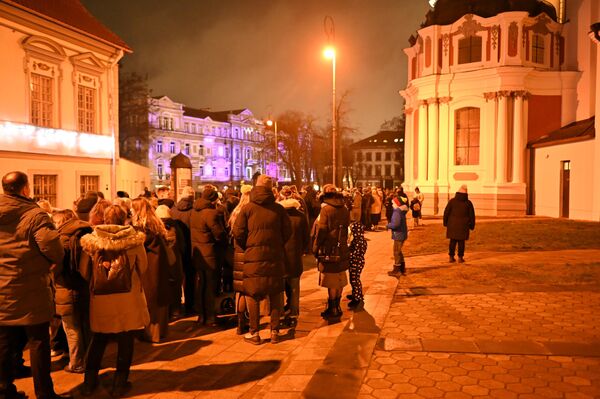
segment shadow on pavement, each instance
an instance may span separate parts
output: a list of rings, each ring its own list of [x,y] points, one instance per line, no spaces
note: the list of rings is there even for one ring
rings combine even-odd
[[[179,371],[157,369],[141,370],[132,370],[129,378],[133,386],[132,391],[126,396],[133,396],[176,391],[184,392],[226,389],[262,379],[276,372],[281,366],[281,362],[276,360],[266,361],[249,361],[224,364],[203,365]],[[112,381],[115,372],[107,372],[100,376],[102,386],[109,387]]]
[[[210,345],[213,341],[196,339],[188,339],[188,340],[163,344],[153,346],[152,348],[146,348],[150,351],[139,358],[133,360],[133,364],[141,364],[153,361],[170,361],[194,354],[204,347]],[[150,346],[150,344],[140,344],[140,346]]]

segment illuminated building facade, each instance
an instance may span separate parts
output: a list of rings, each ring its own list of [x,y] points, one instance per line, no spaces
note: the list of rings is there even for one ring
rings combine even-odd
[[[264,147],[264,126],[262,121],[255,118],[249,109],[216,112],[188,107],[181,103],[175,102],[165,95],[150,99],[148,164],[151,170],[151,183],[153,188],[170,184],[171,175],[170,166],[170,159],[180,152],[189,157],[192,163],[192,180],[195,188],[209,183],[219,186],[238,186],[243,181],[250,181],[255,172],[265,173],[274,167],[268,161],[273,156]]]
[[[352,144],[353,163],[352,172],[354,182],[354,186],[377,186],[392,189],[400,186],[404,180],[404,133],[401,131],[381,131],[376,134]]]
[[[34,198],[49,200],[54,207],[71,207],[74,200],[87,190],[100,191],[110,198],[118,189],[140,192],[148,181],[147,170],[120,159],[116,145],[118,134],[117,102],[118,96],[118,61],[131,50],[123,41],[94,18],[77,0],[44,2],[28,0],[0,1],[0,47],[3,53],[0,67],[0,176],[17,169],[28,173]]]
[[[405,100],[406,130],[406,189],[411,192],[417,185],[429,200],[425,202],[423,212],[432,215],[442,213],[448,201],[462,184],[466,184],[478,215],[522,215],[529,214],[600,220],[600,143],[595,134],[599,126],[595,116],[598,109],[597,37],[589,33],[591,25],[600,21],[600,6],[596,0],[506,2],[502,0],[437,0],[405,52],[408,57],[408,85],[401,93]]]

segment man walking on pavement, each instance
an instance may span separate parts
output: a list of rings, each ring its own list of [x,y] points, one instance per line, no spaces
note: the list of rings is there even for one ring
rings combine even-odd
[[[464,263],[465,241],[469,239],[469,230],[474,230],[475,226],[475,214],[472,202],[468,199],[467,186],[463,184],[456,193],[454,198],[449,201],[445,209],[443,219],[443,224],[447,229],[446,237],[450,239],[449,248],[449,263],[455,262],[455,255],[456,247],[458,244],[458,263]]]
[[[35,392],[38,399],[70,398],[70,396],[55,394],[50,373],[51,362],[49,338],[49,323],[54,313],[54,302],[50,276],[52,264],[62,265],[63,249],[57,232],[48,214],[29,198],[30,188],[27,175],[18,171],[9,173],[2,178],[2,187],[4,193],[0,195],[0,295],[1,299],[0,304],[0,399],[19,399],[27,397],[24,393],[18,392],[14,384],[13,351],[18,345],[19,336],[24,330],[29,340],[31,364]]]

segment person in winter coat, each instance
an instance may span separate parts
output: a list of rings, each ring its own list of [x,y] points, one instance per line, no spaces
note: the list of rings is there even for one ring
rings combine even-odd
[[[411,201],[410,204],[410,208],[412,212],[413,224],[413,228],[415,228],[419,226],[419,221],[421,217],[421,204],[415,192],[415,195]]]
[[[50,374],[50,364],[49,323],[54,314],[54,302],[50,276],[52,263],[56,265],[58,273],[63,259],[64,253],[58,234],[48,214],[29,198],[31,192],[27,175],[19,171],[6,174],[2,179],[3,194],[0,194],[0,391],[0,397],[13,398],[25,398],[24,394],[17,391],[14,382],[13,359],[16,351],[21,348],[19,342],[24,331],[29,341],[31,364],[35,393],[38,398],[48,398],[65,397],[56,395]]]
[[[246,301],[243,286],[244,254],[244,250],[236,243],[232,233],[232,229],[242,208],[250,202],[250,192],[253,186],[247,185],[242,185],[241,190],[241,197],[237,205],[232,211],[228,223],[230,227],[228,251],[231,251],[230,257],[233,265],[233,288],[236,294],[237,334],[240,335],[247,333],[249,329],[248,320],[246,315],[247,311]]]
[[[286,303],[284,307],[286,311],[286,324],[291,327],[296,327],[300,309],[300,278],[303,272],[303,255],[309,243],[309,230],[307,218],[301,210],[301,203],[290,196],[279,202],[285,209],[290,219],[291,225],[291,235],[285,246],[286,263],[285,286]]]
[[[145,330],[145,339],[151,342],[158,342],[167,336],[169,316],[168,312],[171,298],[171,286],[169,280],[176,262],[175,252],[167,244],[167,232],[162,222],[156,215],[148,200],[144,198],[137,198],[132,201],[132,225],[136,230],[145,233],[144,246],[146,250],[148,269],[142,276],[142,283],[150,317],[150,321]]]
[[[80,199],[75,205],[75,211],[77,215],[80,220],[89,221],[89,214],[91,210],[98,201],[98,196],[97,192],[90,191],[85,194],[84,198]]]
[[[104,224],[104,213],[107,208],[112,205],[109,201],[103,199],[99,199],[92,208],[89,213],[88,218],[89,223],[93,226],[97,225]]]
[[[157,189],[158,205],[164,205],[168,207],[168,208],[172,208],[175,204],[174,200],[171,197],[171,192],[169,187],[168,186],[164,186]]]
[[[346,297],[350,300],[348,307],[356,311],[362,309],[364,305],[364,297],[362,289],[361,274],[365,264],[365,255],[367,248],[367,242],[364,236],[364,227],[360,221],[355,221],[349,227],[350,233],[351,235],[349,249],[350,253],[349,258],[349,266],[350,282],[352,289],[352,293]]]
[[[352,222],[361,221],[361,216],[362,210],[361,206],[362,202],[362,194],[360,186],[358,189],[353,189],[352,194],[352,201],[351,220]]]
[[[80,273],[89,282],[90,292],[90,326],[92,333],[91,342],[87,353],[84,383],[81,393],[85,396],[91,395],[98,387],[98,375],[106,345],[113,337],[118,343],[117,362],[112,388],[112,395],[117,397],[122,395],[130,389],[131,385],[128,381],[130,367],[133,357],[135,332],[142,329],[151,322],[142,283],[142,279],[147,270],[147,258],[144,246],[145,234],[135,230],[133,226],[124,226],[127,215],[119,206],[114,205],[106,209],[104,218],[106,224],[95,226],[93,233],[82,236],[81,245],[84,251],[80,264]],[[100,257],[108,252],[125,258],[130,270],[130,288],[128,292],[112,293],[100,293],[97,286],[98,269],[104,266]]]
[[[467,185],[462,185],[454,197],[448,203],[444,211],[443,224],[447,228],[446,237],[450,239],[449,248],[449,263],[455,262],[456,247],[458,244],[458,263],[464,263],[465,241],[469,239],[469,230],[474,230],[475,226],[475,211],[472,203],[468,198]]]
[[[220,289],[222,267],[225,257],[226,231],[222,221],[222,217],[216,209],[216,203],[218,199],[218,192],[211,188],[205,188],[201,197],[194,204],[194,209],[191,215],[190,224],[193,263],[199,276],[197,291],[199,306],[199,313],[198,322],[212,326],[216,326],[216,314],[215,301]]]
[[[186,252],[190,251],[184,236],[182,222],[171,218],[170,208],[166,205],[159,205],[155,212],[157,217],[161,219],[166,229],[166,237],[167,243],[175,255],[175,264],[170,269],[169,281],[170,293],[169,315],[171,320],[179,318],[181,313],[181,298],[183,278],[183,269],[182,260]]]
[[[383,203],[382,198],[378,190],[374,187],[371,194],[373,199],[370,210],[370,217],[372,226],[374,230],[377,230],[378,225],[381,218],[382,206]]]
[[[323,187],[323,194],[321,198],[322,205],[321,212],[314,227],[313,253],[317,256],[319,273],[319,285],[328,289],[328,304],[326,310],[321,314],[323,318],[331,321],[338,320],[342,315],[340,304],[343,289],[348,283],[346,272],[349,266],[348,229],[350,217],[348,209],[345,207],[343,195],[339,193],[334,185],[328,184]],[[324,261],[323,256],[334,255],[340,256],[337,261]]]
[[[63,327],[67,338],[69,353],[69,364],[65,366],[64,370],[73,373],[83,373],[85,369],[85,354],[90,340],[89,323],[89,292],[88,285],[79,272],[79,267],[82,251],[80,240],[82,236],[93,232],[91,225],[87,222],[79,220],[71,209],[54,212],[52,219],[60,235],[60,241],[65,251],[65,255],[62,265],[62,272],[54,275],[56,312],[61,317]]]
[[[390,221],[387,225],[387,229],[392,230],[392,239],[394,243],[393,249],[394,259],[394,263],[393,270],[387,274],[393,276],[397,276],[400,274],[405,275],[406,271],[404,256],[402,252],[402,247],[404,242],[408,237],[408,230],[406,220],[406,213],[408,212],[408,208],[405,197],[397,197],[393,199],[392,204],[394,210]]]
[[[190,225],[190,219],[193,208],[195,192],[191,186],[185,186],[182,193],[182,198],[171,210],[171,215],[173,219],[182,222],[181,227],[182,228],[185,242],[188,249],[183,255],[182,259],[184,278],[184,306],[186,315],[191,315],[195,313],[195,292],[197,277],[196,271],[191,258],[191,239],[189,227]]]
[[[276,343],[280,341],[279,332],[279,321],[282,304],[282,293],[284,289],[285,263],[285,244],[291,236],[291,223],[289,217],[282,206],[276,203],[273,193],[273,181],[269,176],[261,175],[257,178],[256,185],[250,192],[250,202],[241,209],[232,231],[236,242],[244,252],[243,279],[243,291],[246,295],[246,299],[250,320],[250,332],[243,337],[246,341],[255,344],[260,344],[259,325],[260,314],[259,305],[261,299],[268,297],[270,302],[270,312],[271,342]]]
[[[373,204],[373,197],[371,193],[371,189],[368,187],[363,188],[363,193],[361,205],[362,211],[361,220],[367,231],[371,231],[372,222],[371,219],[371,207]]]

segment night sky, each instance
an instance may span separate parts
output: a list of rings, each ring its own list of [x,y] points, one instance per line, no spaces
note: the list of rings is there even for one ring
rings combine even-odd
[[[192,107],[209,108],[214,111],[243,108],[250,108],[259,119],[291,109],[313,114],[323,126],[329,120],[331,112],[331,62],[323,58],[322,51],[328,41],[323,28],[324,16],[329,15],[334,18],[337,55],[337,92],[350,91],[350,124],[358,129],[357,138],[376,133],[381,123],[401,114],[403,101],[398,93],[406,84],[406,57],[401,49],[408,47],[408,37],[417,30],[430,6],[426,0],[176,0],[81,0],[88,10],[127,42],[135,53],[125,56],[123,63],[126,70],[147,73],[153,95],[167,95],[174,100]]]

